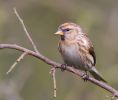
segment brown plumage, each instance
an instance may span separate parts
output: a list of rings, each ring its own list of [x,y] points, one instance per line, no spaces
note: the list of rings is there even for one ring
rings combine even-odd
[[[98,80],[106,82],[102,77],[100,73],[96,70],[95,66],[96,62],[96,57],[92,43],[88,37],[86,33],[85,33],[81,30],[80,26],[74,23],[65,23],[61,25],[60,25],[57,32],[54,34],[56,34],[60,35],[61,39],[60,39],[58,47],[59,51],[60,52],[65,63],[69,66],[71,66],[81,70],[88,71],[93,75],[93,77],[97,79]]]

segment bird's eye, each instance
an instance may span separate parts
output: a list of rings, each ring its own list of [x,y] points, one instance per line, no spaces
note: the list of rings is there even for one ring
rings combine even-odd
[[[67,32],[71,30],[68,28],[63,30],[65,32]]]

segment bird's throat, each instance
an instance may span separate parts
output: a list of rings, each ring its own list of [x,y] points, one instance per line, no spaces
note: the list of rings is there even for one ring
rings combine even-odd
[[[64,41],[65,40],[65,36],[63,35],[61,35],[61,40]]]

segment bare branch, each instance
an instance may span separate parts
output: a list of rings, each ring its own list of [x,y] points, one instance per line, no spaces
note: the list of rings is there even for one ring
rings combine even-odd
[[[21,24],[25,32],[25,33],[33,47],[35,51],[35,52],[39,53],[39,52],[36,46],[28,32],[24,23],[22,19],[18,13],[16,9],[17,8],[14,8],[14,12]]]
[[[57,63],[50,59],[46,57],[41,54],[39,54],[35,52],[20,46],[13,44],[0,44],[0,49],[6,49],[4,48],[15,49],[23,52],[27,52],[27,54],[35,57],[41,60],[49,65],[54,66],[56,68],[60,68],[61,70],[61,64]],[[103,82],[97,80],[91,77],[87,77],[86,79],[92,83],[100,87],[105,89],[106,90],[112,93],[113,96],[118,97],[118,91],[117,90],[113,88],[109,85]],[[72,67],[69,67],[69,65],[66,69],[66,71],[72,72],[72,73],[81,77],[82,78],[84,73],[81,71]]]
[[[14,12],[20,22],[22,26],[24,31],[25,31],[25,33],[32,45],[36,53],[40,53],[39,52],[36,46],[28,32],[25,25],[23,21],[19,15],[16,9],[17,8],[14,8]],[[9,74],[15,67],[18,63],[19,62],[22,60],[27,53],[25,52],[22,54],[21,55],[18,59],[17,57],[17,59],[6,73],[7,74]]]
[[[17,59],[10,68],[6,73],[7,74],[9,74],[15,67],[22,59],[23,61],[24,56],[28,53],[27,52],[23,52],[20,56],[18,59],[17,57]]]
[[[52,75],[54,88],[54,92],[53,97],[56,97],[56,89],[57,91],[56,86],[56,77],[55,79],[56,68],[52,66],[52,68],[50,70],[50,74]]]

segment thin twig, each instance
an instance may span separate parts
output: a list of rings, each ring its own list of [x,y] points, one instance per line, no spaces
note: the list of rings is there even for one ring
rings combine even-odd
[[[14,8],[14,12],[20,22],[22,26],[24,31],[25,31],[25,33],[32,45],[35,51],[35,52],[39,54],[39,52],[36,46],[28,32],[25,25],[23,21],[19,15],[16,9],[17,8]],[[6,73],[7,74],[9,74],[15,67],[18,63],[19,62],[22,60],[27,53],[25,52],[22,54],[21,55],[18,59],[17,57],[17,59]]]
[[[54,66],[56,68],[60,68],[61,70],[61,64],[58,63],[46,57],[40,53],[40,55],[37,53],[33,51],[17,45],[15,44],[0,44],[0,49],[6,49],[4,48],[15,49],[23,52],[27,52],[27,54],[37,58],[41,60],[49,65]],[[89,76],[89,77],[86,78],[88,81],[102,88],[103,88],[111,93],[112,93],[113,96],[118,97],[118,91],[106,83],[105,83],[101,81],[99,81]],[[67,66],[66,69],[66,71],[68,71],[76,75],[81,77],[82,78],[84,73],[81,71],[72,67]]]
[[[17,58],[17,59],[10,68],[6,73],[7,74],[9,74],[15,67],[22,59],[23,61],[24,56],[28,53],[27,52],[23,52],[20,56],[20,57]]]
[[[17,8],[14,8],[14,12],[21,24],[23,28],[23,29],[25,32],[29,40],[33,47],[35,51],[35,52],[39,53],[38,49],[37,48],[30,35],[27,30],[25,25],[22,19],[18,13],[16,9]]]
[[[56,97],[56,89],[57,91],[56,84],[56,77],[55,79],[56,68],[52,66],[52,68],[50,70],[50,74],[52,75],[54,88],[54,92],[53,97]]]

